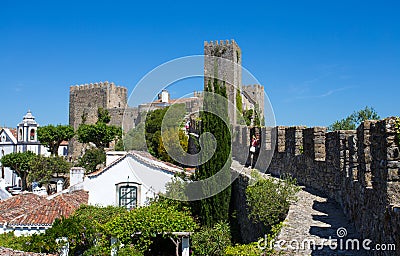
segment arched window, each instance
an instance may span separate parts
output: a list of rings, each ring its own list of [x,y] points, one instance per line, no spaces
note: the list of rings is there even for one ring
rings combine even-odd
[[[35,129],[31,129],[30,134],[30,139],[31,141],[35,140]]]
[[[22,141],[23,139],[23,131],[21,127],[19,130],[19,141]]]

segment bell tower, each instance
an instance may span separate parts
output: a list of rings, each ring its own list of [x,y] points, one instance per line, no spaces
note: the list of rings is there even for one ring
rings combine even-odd
[[[37,129],[39,126],[35,119],[30,110],[28,110],[27,114],[24,116],[22,122],[18,124],[17,129],[17,136],[18,150],[16,151],[21,152],[32,151],[33,153],[40,154],[41,148],[40,144],[37,137]]]

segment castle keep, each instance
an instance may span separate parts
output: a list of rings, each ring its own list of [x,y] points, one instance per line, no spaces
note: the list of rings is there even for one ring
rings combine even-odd
[[[97,109],[102,108],[108,110],[111,117],[110,125],[124,126],[126,129],[132,127],[137,116],[137,109],[127,108],[127,88],[114,85],[116,84],[112,83],[106,82],[95,83],[72,86],[70,88],[69,123],[76,131],[81,123],[94,124],[97,120]],[[70,141],[69,149],[69,153],[72,158],[75,159],[81,154],[82,146],[75,138]],[[125,113],[125,119],[124,116],[124,111]]]
[[[241,50],[234,40],[230,40],[223,41],[222,39],[219,43],[218,41],[212,42],[204,42],[204,84],[205,89],[209,83],[212,83],[213,79],[217,79],[226,86],[227,96],[229,101],[236,107],[236,96],[237,90],[241,90],[242,77],[241,56]],[[237,120],[236,112],[236,108],[228,108],[228,115],[231,123],[236,124]]]

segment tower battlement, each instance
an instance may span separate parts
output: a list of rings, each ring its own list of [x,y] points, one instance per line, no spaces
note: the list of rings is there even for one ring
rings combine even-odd
[[[108,110],[111,117],[110,124],[121,126],[123,121],[124,111],[127,106],[127,97],[128,91],[126,87],[116,85],[112,82],[104,81],[106,82],[99,82],[70,86],[69,122],[70,125],[76,129],[83,123],[90,124],[96,123],[98,118],[97,113],[98,109],[101,108]],[[73,139],[70,144],[70,153],[74,159],[78,157],[82,149],[82,145]]]
[[[260,90],[264,90],[264,86],[263,86],[259,84],[252,84],[250,85],[244,85],[241,87],[246,88]]]
[[[127,91],[127,88],[122,86],[115,85],[115,83],[114,82],[110,82],[106,81],[104,82],[99,82],[91,83],[87,84],[75,85],[70,86],[70,90],[71,92],[74,91],[89,90],[93,89],[100,88],[114,89],[122,91]]]
[[[204,41],[204,47],[209,46],[213,47],[218,45],[223,46],[236,45],[237,47],[237,43],[232,39],[230,40],[221,40],[217,41],[219,40],[211,41]]]

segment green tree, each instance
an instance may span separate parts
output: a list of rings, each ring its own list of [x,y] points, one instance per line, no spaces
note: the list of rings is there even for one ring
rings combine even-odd
[[[36,181],[43,184],[48,183],[54,174],[57,176],[60,174],[64,174],[68,172],[71,166],[72,165],[62,157],[58,156],[54,156],[46,157],[41,155],[37,155],[32,163],[31,172],[28,176],[28,180],[32,182],[32,181]]]
[[[174,155],[174,156],[182,158],[184,156],[181,154],[187,152],[188,146],[188,138],[182,130],[178,128],[170,128],[163,132],[163,137],[160,136],[159,139],[158,149],[157,149],[159,157],[162,161],[171,162],[169,163],[180,164],[172,158],[170,154]]]
[[[257,103],[256,105],[256,111],[255,111],[252,109],[244,110],[243,113],[243,117],[245,121],[247,126],[250,126],[252,122],[252,119],[254,119],[253,121],[253,125],[256,126],[261,126],[262,124],[262,123],[259,117],[259,113]]]
[[[133,150],[144,151],[147,149],[145,135],[145,125],[144,123],[140,123],[133,129],[132,129],[125,135],[123,140],[125,148],[126,151]]]
[[[339,130],[352,130],[356,129],[358,125],[360,125],[363,121],[368,120],[376,120],[380,119],[380,117],[374,109],[374,108],[366,106],[365,108],[356,112],[341,120],[336,121],[328,127],[328,130],[332,131]]]
[[[28,152],[17,153],[13,153],[3,156],[1,159],[2,166],[7,167],[16,172],[21,179],[22,185],[22,190],[26,190],[27,188],[27,177],[30,172],[31,174],[33,161],[36,159],[36,155],[30,151],[26,151]]]
[[[205,89],[204,101],[203,105],[205,110],[199,114],[202,121],[201,132],[213,134],[216,139],[216,150],[211,157],[214,148],[213,141],[209,140],[202,140],[200,155],[200,159],[210,159],[196,168],[196,178],[199,180],[204,180],[219,173],[218,181],[214,178],[204,183],[202,190],[204,195],[213,194],[214,189],[223,184],[230,184],[231,144],[230,131],[228,126],[229,122],[228,111],[228,103],[225,83],[221,83],[218,79],[213,79],[213,81],[209,80]],[[231,188],[229,185],[225,190],[211,197],[200,200],[198,208],[201,223],[208,227],[212,227],[219,222],[228,220],[229,214],[229,207],[231,192]]]
[[[98,166],[106,163],[106,154],[103,149],[93,148],[95,149],[90,149],[86,151],[84,155],[80,158],[78,162],[78,166],[85,168],[86,172],[86,173],[90,173],[96,171]]]
[[[111,116],[108,111],[109,110],[107,110],[103,108],[98,108],[98,122],[102,123],[106,123],[107,125],[111,120]]]
[[[187,151],[187,144],[188,139],[185,135],[179,128],[181,127],[183,118],[185,115],[185,104],[175,104],[169,107],[148,112],[146,118],[145,123],[141,123],[133,129],[128,132],[124,137],[125,150],[148,150],[152,155],[164,161],[175,163],[166,151],[165,146],[169,147],[169,149],[176,151],[178,146],[182,147],[185,152]],[[163,129],[164,136],[161,136],[161,130]],[[180,144],[175,143],[175,138]]]
[[[43,145],[49,148],[49,152],[53,155],[58,156],[58,149],[62,141],[67,141],[71,139],[74,135],[74,130],[71,126],[67,125],[58,125],[56,126],[52,125],[46,125],[48,126],[39,127],[37,132],[38,134],[38,139],[42,145]]]
[[[122,136],[122,131],[121,127],[119,127],[112,125],[108,125],[108,122],[110,122],[110,117],[108,111],[100,108],[98,110],[98,121],[94,124],[81,124],[78,128],[77,133],[78,137],[78,141],[82,143],[87,143],[91,142],[95,144],[97,148],[102,149],[109,147],[110,142],[120,139]]]

